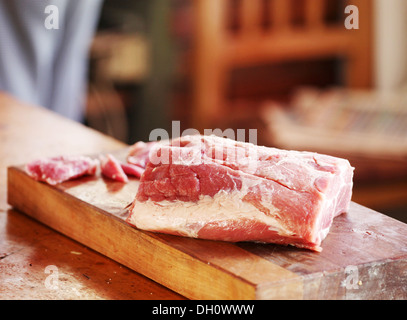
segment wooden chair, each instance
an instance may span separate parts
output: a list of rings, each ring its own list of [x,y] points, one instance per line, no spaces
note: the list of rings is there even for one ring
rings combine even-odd
[[[192,123],[194,127],[201,131],[205,128],[211,128],[233,111],[225,99],[225,94],[228,77],[234,68],[246,67],[263,63],[274,63],[331,57],[339,57],[344,59],[346,85],[352,87],[367,87],[371,85],[372,77],[371,27],[372,0],[352,0],[352,4],[359,8],[359,30],[346,30],[343,21],[335,25],[328,23],[325,18],[327,0],[193,0],[196,20],[194,56],[194,91]],[[293,13],[300,2],[303,2],[303,23],[299,25],[293,22]],[[228,20],[232,16],[231,9],[238,13],[237,28],[227,28]],[[343,20],[346,17],[342,7]],[[268,21],[266,28],[263,21]]]

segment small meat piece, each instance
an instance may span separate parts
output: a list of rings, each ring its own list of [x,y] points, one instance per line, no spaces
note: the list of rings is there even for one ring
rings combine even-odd
[[[142,168],[146,168],[147,165],[150,160],[149,154],[161,145],[168,145],[171,141],[168,139],[163,139],[165,140],[147,142],[139,141],[132,145],[129,150],[127,156],[127,163],[131,164],[136,165]]]
[[[141,177],[145,170],[145,169],[137,165],[135,165],[128,163],[121,163],[121,166],[125,174],[139,178]]]
[[[291,245],[316,251],[322,251],[321,243],[327,235],[335,217],[348,210],[352,193],[353,169],[348,160],[315,153],[275,149],[213,136],[197,136],[183,137],[173,140],[168,145],[160,144],[151,153],[135,199],[131,207],[127,222],[140,229],[197,238],[235,242],[250,241]]]
[[[45,158],[36,160],[26,165],[25,170],[29,176],[38,181],[43,181],[51,185],[55,185],[66,181],[86,175],[95,175],[99,163],[97,159],[93,159],[89,157],[81,156],[58,156],[60,157]]]
[[[148,162],[149,157],[149,153],[152,147],[158,143],[154,141],[146,143],[142,141],[139,141],[130,147],[127,157],[127,162],[131,164],[136,165],[142,168],[145,168]]]
[[[101,171],[102,175],[110,179],[115,180],[121,182],[128,182],[128,178],[122,167],[120,163],[113,155],[109,154],[105,156],[100,155]]]

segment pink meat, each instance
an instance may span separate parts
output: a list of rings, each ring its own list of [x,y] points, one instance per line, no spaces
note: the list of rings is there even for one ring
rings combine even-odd
[[[188,136],[173,140],[170,144],[158,144],[152,151],[136,197],[130,209],[128,223],[141,229],[198,238],[236,242],[241,241],[252,241],[290,245],[321,252],[321,243],[328,233],[334,217],[348,210],[352,193],[353,169],[347,160],[315,153],[291,151],[269,148],[212,136]]]
[[[105,155],[107,156],[100,156],[101,170],[102,175],[110,179],[115,180],[121,182],[128,182],[128,178],[126,174],[122,168],[121,164],[113,155],[109,154]]]
[[[137,165],[135,165],[128,163],[120,163],[121,166],[125,174],[139,178],[140,178],[143,173],[144,173],[145,169]]]
[[[168,144],[170,140],[164,140],[162,141],[153,141],[145,143],[141,141],[137,142],[129,148],[127,156],[127,163],[122,163],[121,165],[126,174],[134,176],[140,178],[144,172],[147,165],[149,161],[149,155],[152,150],[159,144]]]
[[[58,156],[60,157],[45,158],[34,161],[26,165],[25,170],[32,178],[39,181],[43,181],[51,185],[55,185],[59,183],[86,175],[94,175],[96,172],[98,164],[98,160],[83,156]]]
[[[127,157],[127,162],[130,164],[136,165],[142,168],[145,168],[148,162],[149,158],[149,153],[152,148],[159,142],[154,141],[146,143],[141,141],[139,141],[130,147]]]

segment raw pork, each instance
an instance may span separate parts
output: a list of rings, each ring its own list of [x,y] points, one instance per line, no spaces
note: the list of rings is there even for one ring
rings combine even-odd
[[[121,182],[128,182],[128,178],[122,167],[120,162],[113,155],[109,154],[105,155],[107,156],[100,156],[100,161],[101,171],[102,175],[110,179],[115,180]]]
[[[143,173],[145,170],[145,169],[137,165],[135,165],[128,163],[122,163],[121,161],[120,165],[126,175],[134,176],[135,177],[140,178]]]
[[[86,175],[94,175],[96,172],[98,164],[98,160],[83,156],[60,156],[58,157],[46,158],[33,161],[25,166],[25,170],[34,180],[43,181],[51,185],[55,185],[59,183]]]
[[[141,141],[139,141],[130,147],[127,157],[127,161],[129,164],[136,165],[142,168],[146,168],[149,158],[149,153],[152,148],[157,144],[161,142],[159,142],[154,141],[146,143]],[[165,141],[168,142],[168,140]]]
[[[144,171],[149,161],[149,154],[152,149],[158,144],[163,143],[168,144],[170,140],[164,140],[160,141],[152,141],[146,143],[142,141],[137,142],[129,148],[127,156],[127,163],[122,163],[122,168],[128,175],[132,175],[138,178],[140,178]]]
[[[127,222],[140,229],[197,238],[236,242],[243,241],[251,241],[289,245],[321,252],[321,243],[328,233],[334,217],[348,210],[352,193],[353,169],[347,160],[325,155],[307,152],[290,151],[264,147],[214,136],[198,136],[183,137],[173,140],[169,143],[160,143],[149,149],[150,157],[135,199],[131,207]]]

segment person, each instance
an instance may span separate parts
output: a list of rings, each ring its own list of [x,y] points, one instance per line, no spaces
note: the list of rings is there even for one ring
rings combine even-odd
[[[0,0],[0,91],[5,91],[23,101],[45,107],[75,121],[83,121],[84,117],[89,47],[96,29],[103,0]]]

